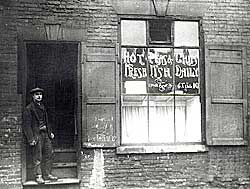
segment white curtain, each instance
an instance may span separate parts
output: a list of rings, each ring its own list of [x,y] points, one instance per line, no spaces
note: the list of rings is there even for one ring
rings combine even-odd
[[[174,142],[174,106],[155,106],[149,108],[149,141],[155,143],[169,143]]]
[[[123,106],[122,109],[122,143],[144,143],[148,142],[148,133],[147,114],[147,107],[145,106]]]
[[[198,95],[197,97],[185,98],[180,99],[176,98],[175,112],[173,103],[169,103],[168,105],[149,105],[149,116],[148,113],[147,106],[122,106],[122,144],[137,143],[163,143],[186,142],[201,142],[201,109]],[[174,124],[174,115],[175,117],[175,127]],[[174,141],[175,135],[176,137],[176,141]]]
[[[176,138],[177,142],[201,142],[201,109],[200,98],[199,96],[195,96],[186,100],[185,106],[182,108],[176,108],[176,134],[177,134]]]

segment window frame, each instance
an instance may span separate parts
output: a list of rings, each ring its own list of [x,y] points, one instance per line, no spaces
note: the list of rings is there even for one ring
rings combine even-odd
[[[147,16],[147,17],[140,16],[136,17],[126,16],[119,16],[119,33],[118,38],[119,42],[119,54],[118,58],[119,64],[119,97],[118,95],[119,101],[119,105],[120,125],[118,129],[119,133],[118,137],[120,138],[119,142],[120,144],[117,149],[117,153],[123,154],[132,153],[148,153],[171,152],[202,152],[207,151],[205,144],[205,83],[205,70],[204,61],[205,63],[204,54],[205,50],[204,49],[204,40],[202,26],[202,18],[192,17],[165,17],[163,18]],[[121,54],[122,48],[127,47],[139,47],[134,45],[122,45],[121,36],[121,20],[142,20],[146,21],[146,46],[139,46],[142,48],[165,48],[180,49],[184,48],[191,49],[198,49],[199,53],[199,66],[200,78],[199,76],[200,82],[200,94],[199,94],[201,101],[201,142],[197,143],[192,142],[188,143],[184,142],[180,142],[172,144],[159,143],[155,144],[154,143],[140,144],[142,143],[134,144],[122,144],[121,142],[122,134],[121,129],[122,131],[121,115],[122,117],[122,105],[121,101],[122,95],[122,76]],[[188,46],[174,46],[174,21],[183,21],[198,22],[198,33],[199,45],[198,47]],[[152,20],[154,19],[159,19],[166,20],[171,23],[171,43],[151,43],[149,33],[149,27],[148,20]]]

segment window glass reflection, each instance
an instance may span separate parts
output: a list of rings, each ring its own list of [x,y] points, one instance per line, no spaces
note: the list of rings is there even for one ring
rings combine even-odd
[[[121,39],[122,45],[137,45],[142,46],[146,45],[146,22],[144,21],[126,20],[122,20],[121,23]]]
[[[179,21],[175,21],[174,38],[174,45],[177,46],[199,46],[198,28],[198,22]]]

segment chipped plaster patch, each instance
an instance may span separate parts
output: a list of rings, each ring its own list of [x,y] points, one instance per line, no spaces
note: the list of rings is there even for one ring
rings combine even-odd
[[[104,158],[102,149],[95,149],[94,152],[94,163],[91,176],[90,179],[90,188],[97,189],[101,189],[105,188],[104,179],[105,175],[104,174]]]

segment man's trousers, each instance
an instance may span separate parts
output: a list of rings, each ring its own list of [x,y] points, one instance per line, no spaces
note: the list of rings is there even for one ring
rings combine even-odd
[[[34,170],[34,174],[35,178],[37,175],[42,175],[45,177],[51,173],[52,164],[52,160],[53,152],[51,140],[48,136],[48,135],[47,131],[41,131],[38,138],[37,144],[33,147],[32,146],[32,151]]]

